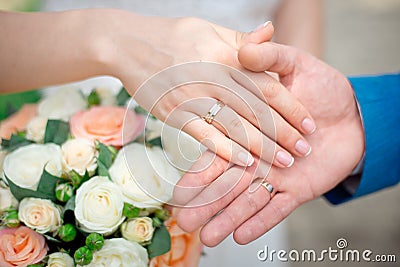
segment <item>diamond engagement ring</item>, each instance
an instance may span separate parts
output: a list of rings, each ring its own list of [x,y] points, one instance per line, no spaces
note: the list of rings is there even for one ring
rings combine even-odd
[[[212,123],[214,119],[214,118],[217,114],[225,105],[222,101],[218,101],[217,103],[212,106],[212,107],[205,116],[202,117],[203,120],[209,124],[213,124]]]

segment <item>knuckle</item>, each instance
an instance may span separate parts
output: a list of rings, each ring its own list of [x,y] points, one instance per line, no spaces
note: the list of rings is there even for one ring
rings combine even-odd
[[[210,130],[206,127],[202,129],[197,133],[198,142],[203,143],[207,140],[209,140],[211,135]]]
[[[244,129],[244,126],[242,120],[237,116],[235,116],[230,122],[229,124],[232,130],[233,129]]]
[[[277,132],[276,139],[278,143],[286,144],[293,143],[299,139],[300,137],[297,132],[293,129],[289,127],[284,127],[286,128],[281,131]]]
[[[277,97],[280,91],[280,87],[278,83],[272,82],[266,82],[264,85],[262,90],[264,95],[267,99],[272,99]]]
[[[253,213],[259,210],[260,206],[256,200],[256,195],[254,191],[253,193],[251,193],[247,194],[246,199],[247,205],[252,214]]]
[[[303,107],[299,104],[295,104],[297,105],[291,105],[290,111],[289,112],[289,116],[294,119],[302,119],[300,118],[304,117],[304,111]]]

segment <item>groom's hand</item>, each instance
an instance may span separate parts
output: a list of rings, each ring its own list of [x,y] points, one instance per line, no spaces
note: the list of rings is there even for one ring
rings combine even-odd
[[[207,152],[192,168],[200,171],[196,173],[189,173],[182,178],[175,191],[175,201],[186,204],[186,208],[180,212],[178,219],[180,226],[185,230],[190,232],[202,226],[201,239],[206,246],[216,246],[233,231],[236,242],[245,244],[259,237],[283,220],[298,206],[325,193],[344,180],[361,160],[364,149],[364,134],[352,88],[344,75],[310,55],[297,49],[272,43],[264,43],[259,45],[253,44],[245,45],[239,52],[239,60],[244,67],[255,72],[270,71],[279,73],[281,83],[296,96],[311,113],[317,124],[317,131],[307,139],[314,149],[309,157],[296,160],[291,169],[268,168],[262,161],[249,168],[234,166],[217,157],[207,169],[205,164],[213,159]],[[271,195],[265,187],[259,186],[264,179],[275,188]]]

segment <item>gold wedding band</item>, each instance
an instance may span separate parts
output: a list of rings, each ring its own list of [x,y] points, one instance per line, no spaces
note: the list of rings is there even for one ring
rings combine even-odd
[[[262,186],[271,194],[271,197],[274,190],[274,188],[270,183],[266,182],[262,182],[261,185]]]
[[[212,123],[214,119],[214,118],[217,114],[225,105],[222,101],[217,101],[219,102],[215,103],[205,116],[202,117],[203,120],[209,124],[213,124]]]

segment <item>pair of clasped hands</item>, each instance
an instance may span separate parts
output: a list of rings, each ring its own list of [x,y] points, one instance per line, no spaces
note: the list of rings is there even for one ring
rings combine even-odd
[[[342,74],[307,53],[295,48],[270,42],[274,31],[272,23],[266,23],[250,33],[231,36],[229,31],[215,26],[214,31],[229,45],[221,47],[221,55],[226,56],[220,61],[238,70],[211,65],[207,67],[208,71],[199,71],[207,84],[191,85],[191,97],[196,96],[196,102],[174,97],[175,104],[184,103],[176,108],[196,107],[193,113],[179,113],[179,116],[159,114],[168,123],[189,133],[208,148],[175,186],[173,204],[181,206],[178,218],[179,226],[189,233],[201,228],[200,239],[206,246],[216,246],[233,232],[235,241],[240,244],[246,244],[261,236],[280,222],[301,204],[320,196],[340,183],[351,173],[362,157],[364,142],[363,131],[353,91],[348,81]],[[271,77],[266,71],[277,73],[280,80]],[[232,51],[229,56],[222,50]],[[206,116],[207,112],[211,112],[212,118]]]

